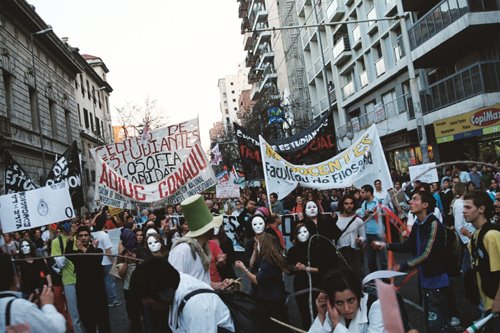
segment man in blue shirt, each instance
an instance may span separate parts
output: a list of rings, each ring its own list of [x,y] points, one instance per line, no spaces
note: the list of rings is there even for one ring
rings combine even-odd
[[[403,243],[395,243],[389,244],[389,251],[412,253],[413,257],[406,261],[395,265],[394,269],[401,271],[408,271],[414,268],[418,269],[420,287],[422,289],[427,332],[447,332],[450,330],[449,325],[449,314],[447,296],[447,290],[449,287],[449,278],[445,266],[446,258],[444,250],[445,246],[445,228],[433,214],[435,207],[435,200],[431,193],[424,191],[420,191],[415,193],[410,201],[410,209],[416,218],[415,222],[408,240]]]
[[[379,242],[385,241],[385,230],[383,224],[378,222],[375,216],[371,216],[377,209],[378,204],[374,196],[374,188],[370,185],[364,185],[361,189],[360,194],[362,199],[364,199],[360,209],[360,216],[366,221],[365,226],[367,246],[365,248],[365,260],[368,266],[368,270],[367,274],[377,270],[377,261],[379,262],[380,270],[387,269],[387,258],[385,249],[380,247]]]

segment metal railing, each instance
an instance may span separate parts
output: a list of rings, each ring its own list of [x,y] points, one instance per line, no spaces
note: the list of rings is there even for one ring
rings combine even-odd
[[[499,8],[494,1],[486,0],[443,0],[437,4],[423,16],[408,30],[411,48],[413,50],[427,41],[466,14],[472,12],[496,10]]]
[[[424,114],[432,113],[437,110],[470,98],[483,93],[500,92],[500,61],[494,62],[480,62],[468,67],[457,73],[432,84],[428,87],[420,92],[420,97],[422,105],[422,110]]]
[[[356,122],[359,124],[359,129],[363,130],[367,128],[373,124],[396,117],[410,109],[408,108],[408,100],[409,94],[404,94],[393,100],[383,104],[382,107],[359,116]],[[336,129],[337,138],[341,138],[345,136],[348,132],[354,133],[353,121],[350,121],[344,125],[340,126]]]

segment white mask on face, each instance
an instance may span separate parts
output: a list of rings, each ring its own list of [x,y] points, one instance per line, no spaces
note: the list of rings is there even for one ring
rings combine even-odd
[[[30,244],[29,246],[28,242],[22,242],[21,245],[21,250],[23,254],[28,255],[31,251]]]
[[[306,216],[311,217],[315,217],[318,215],[318,211],[317,206],[314,202],[310,201],[309,201],[306,206],[305,212]]]
[[[154,237],[149,237],[147,241],[148,247],[152,253],[154,253],[160,251],[161,247],[161,243]]]
[[[310,234],[308,230],[305,226],[302,226],[298,231],[297,238],[299,242],[303,243],[309,240]]]
[[[263,233],[265,227],[265,223],[262,217],[258,216],[252,219],[252,227],[253,231],[257,234],[259,234]]]

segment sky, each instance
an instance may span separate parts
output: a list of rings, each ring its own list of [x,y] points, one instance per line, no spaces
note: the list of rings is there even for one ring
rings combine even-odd
[[[107,79],[113,90],[109,100],[114,123],[118,120],[114,108],[130,104],[143,105],[146,98],[157,99],[157,110],[167,115],[168,123],[175,123],[194,118],[199,115],[202,146],[209,148],[209,130],[215,122],[221,120],[219,92],[217,85],[219,78],[236,73],[238,63],[244,61],[243,37],[240,33],[240,20],[238,16],[238,2],[234,0],[221,0],[211,1],[201,0],[183,1],[161,0],[28,0],[47,24],[51,25],[59,38],[68,37],[70,46],[79,48],[81,54],[90,54],[100,57],[109,69]]]

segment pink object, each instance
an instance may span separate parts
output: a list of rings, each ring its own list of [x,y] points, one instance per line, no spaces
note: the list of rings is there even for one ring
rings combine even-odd
[[[258,207],[256,210],[256,214],[259,214],[265,217],[266,218],[270,216],[270,212],[268,208],[264,207]]]
[[[393,285],[387,284],[380,280],[376,280],[376,284],[377,288],[378,298],[380,302],[382,315],[384,324],[385,332],[392,333],[404,333],[404,330],[400,311],[399,306],[396,295],[396,292]]]

